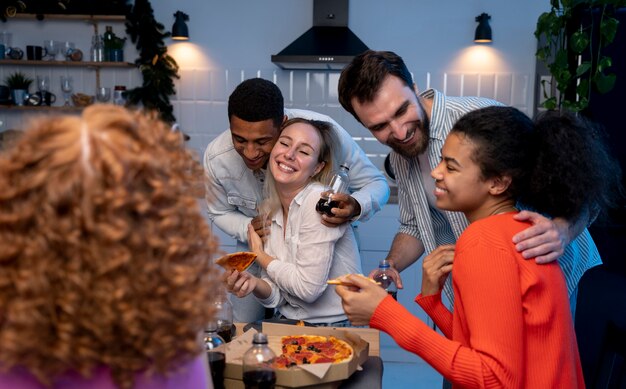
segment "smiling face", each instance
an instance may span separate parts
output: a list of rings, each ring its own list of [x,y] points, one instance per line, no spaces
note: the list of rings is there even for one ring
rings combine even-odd
[[[233,115],[230,119],[230,128],[234,147],[237,152],[242,158],[247,167],[252,170],[258,170],[265,167],[269,158],[272,148],[276,142],[280,133],[279,127],[276,127],[272,119],[255,122],[248,122]]]
[[[295,123],[287,126],[283,129],[277,142],[271,152],[269,168],[278,187],[287,188],[293,192],[299,191],[307,185],[311,180],[324,166],[325,162],[318,162],[319,158],[322,139],[317,129],[307,123]]]
[[[441,161],[430,174],[435,180],[435,187],[436,206],[443,210],[464,212],[469,221],[476,220],[491,213],[490,207],[497,199],[493,196],[500,193],[493,179],[484,179],[479,166],[471,157],[475,152],[476,144],[462,134],[451,133],[447,138],[442,149]]]
[[[427,149],[429,141],[429,127],[428,118],[414,90],[403,83],[401,79],[392,75],[388,75],[383,82],[379,90],[371,102],[359,102],[357,98],[352,98],[352,104],[355,112],[361,122],[380,142],[389,146],[399,154],[409,158],[416,157]]]

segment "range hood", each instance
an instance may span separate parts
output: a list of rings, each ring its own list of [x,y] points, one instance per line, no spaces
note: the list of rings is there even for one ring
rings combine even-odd
[[[283,69],[326,70],[340,70],[357,55],[369,48],[348,28],[348,0],[313,0],[313,26],[307,31],[277,54],[271,56],[271,61]]]

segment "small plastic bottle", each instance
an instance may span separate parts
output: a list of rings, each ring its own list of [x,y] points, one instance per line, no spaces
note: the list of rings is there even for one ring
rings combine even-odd
[[[253,346],[243,355],[243,381],[246,389],[274,389],[276,381],[276,373],[272,364],[276,354],[269,348],[267,336],[263,333],[255,333],[253,340]]]
[[[379,262],[379,266],[377,271],[372,278],[377,282],[379,282],[381,287],[387,291],[393,298],[397,300],[397,286],[394,281],[389,274],[390,264],[385,258]]]
[[[215,315],[215,319],[217,323],[217,332],[224,340],[227,343],[231,341],[234,328],[233,321],[233,309],[232,305],[226,296],[221,296],[215,301],[216,311]]]
[[[332,176],[329,187],[325,195],[323,194],[316,205],[316,211],[321,214],[325,214],[329,216],[334,216],[330,209],[338,207],[338,202],[332,200],[332,195],[336,193],[348,193],[349,181],[349,175],[348,177],[349,168],[346,164],[342,164],[337,172]]]
[[[224,389],[224,377],[225,363],[225,341],[217,332],[217,325],[216,321],[211,321],[206,328],[204,335],[204,342],[210,367],[213,386],[216,389]]]

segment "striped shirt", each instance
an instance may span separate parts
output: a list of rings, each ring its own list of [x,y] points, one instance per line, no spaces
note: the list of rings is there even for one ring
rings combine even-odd
[[[392,151],[390,159],[397,181],[400,215],[400,227],[398,232],[412,236],[421,241],[425,249],[427,255],[440,245],[455,243],[469,223],[463,213],[438,210],[434,207],[429,206],[419,165],[418,158],[406,158]],[[434,169],[440,161],[442,147],[447,136],[456,121],[467,112],[485,107],[504,104],[494,100],[478,97],[449,97],[433,89],[429,89],[420,94],[420,98],[433,100],[429,126],[430,138],[427,152],[430,170]],[[599,253],[587,229],[568,245],[559,261],[567,282],[568,294],[573,294],[580,278],[588,268],[601,264]],[[444,286],[444,292],[449,299],[453,301],[450,277]]]

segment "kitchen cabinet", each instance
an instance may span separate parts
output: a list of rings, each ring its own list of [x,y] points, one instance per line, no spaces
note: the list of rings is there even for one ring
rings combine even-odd
[[[91,40],[94,34],[104,32],[104,25],[113,25],[116,33],[122,36],[126,33],[124,27],[125,15],[43,15],[43,20],[39,20],[36,15],[18,14],[14,18],[10,18],[2,26],[4,30],[13,33],[12,46],[21,48],[25,53],[27,45],[42,45],[44,40],[69,41],[75,43],[75,47],[83,52],[83,61],[27,60],[24,52],[24,59],[0,59],[0,84],[4,83],[5,78],[16,71],[20,71],[36,81],[36,75],[48,75],[50,79],[50,91],[56,95],[56,102],[51,106],[14,106],[0,105],[0,113],[20,114],[35,111],[80,111],[80,107],[64,106],[63,94],[60,88],[60,75],[71,76],[74,80],[72,93],[81,93],[93,96],[97,88],[101,86],[109,87],[112,91],[115,85],[125,85],[128,89],[140,84],[140,75],[138,69],[132,62],[96,62],[90,61]],[[124,58],[137,58],[136,52],[129,49]],[[34,81],[30,89],[31,94],[38,89]]]

